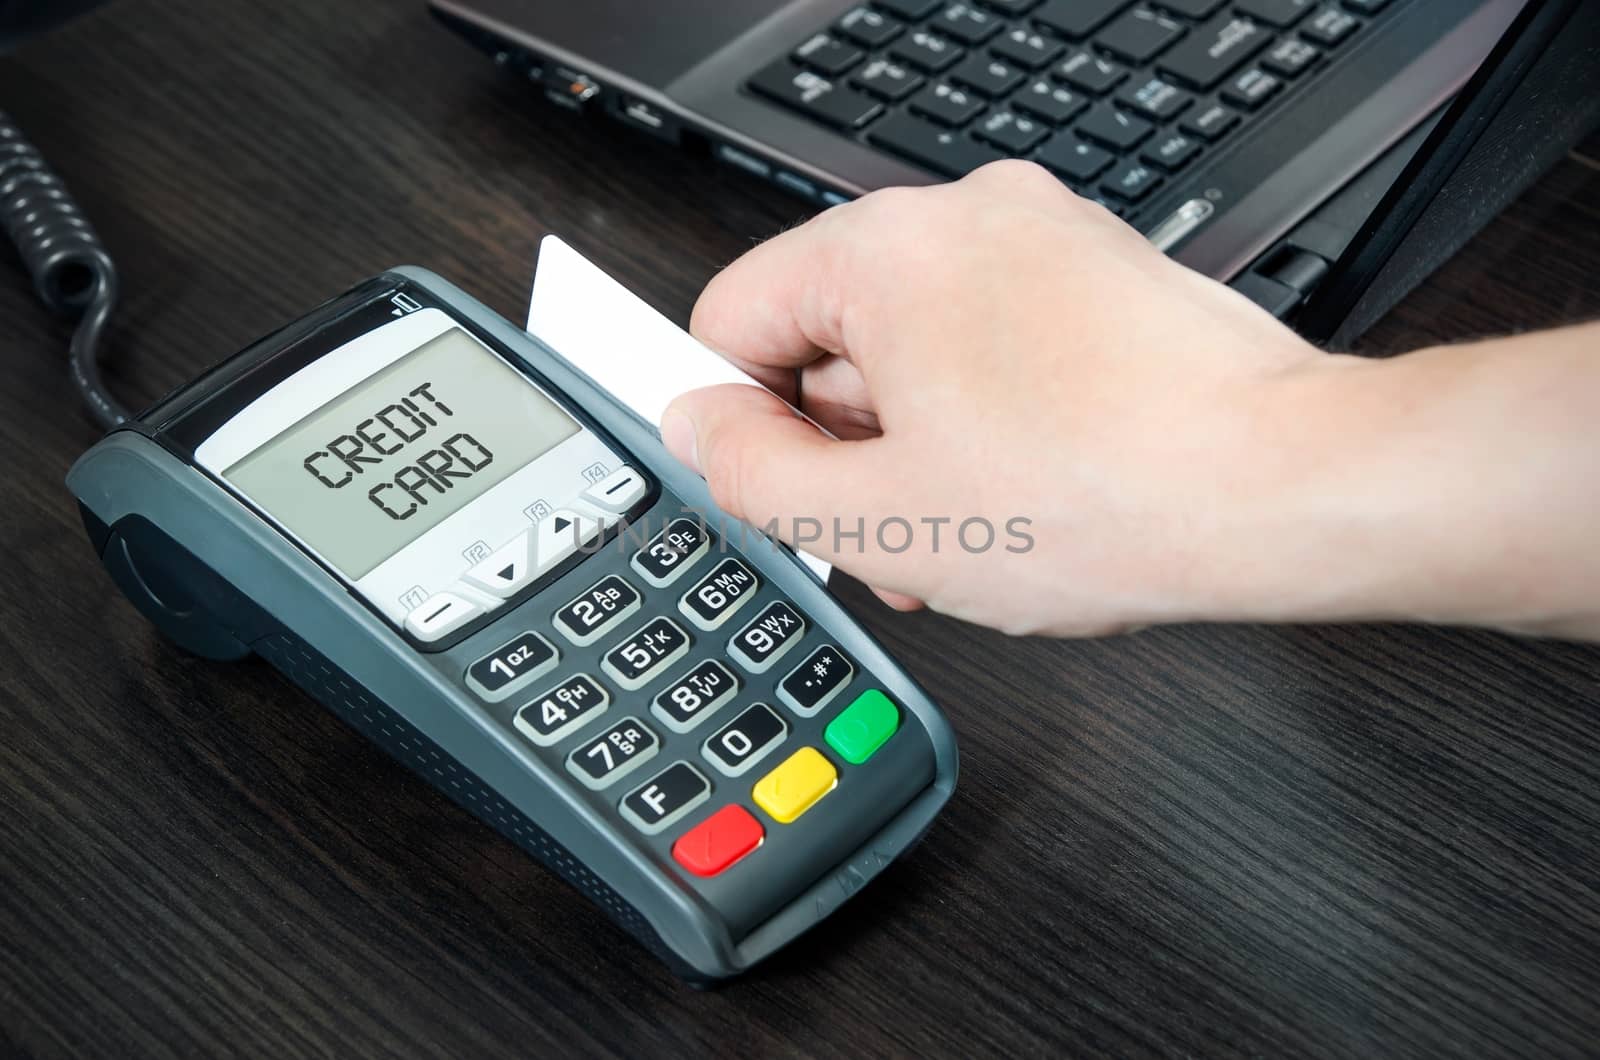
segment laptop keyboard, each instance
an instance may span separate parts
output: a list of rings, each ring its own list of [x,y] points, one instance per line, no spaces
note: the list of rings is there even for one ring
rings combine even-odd
[[[956,178],[983,164],[1006,157],[1034,159],[1052,170],[1077,192],[1097,199],[1126,216],[1165,182],[1270,112],[1273,102],[1390,13],[1391,0],[1065,0],[877,0],[854,8],[749,79],[747,88],[850,136],[942,176]]]

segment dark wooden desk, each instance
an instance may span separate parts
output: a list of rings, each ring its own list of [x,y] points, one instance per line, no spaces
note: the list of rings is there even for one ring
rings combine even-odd
[[[93,564],[61,477],[94,436],[62,371],[68,327],[45,314],[7,253],[0,260],[0,316],[8,342],[0,404],[0,586],[0,1051],[9,1054],[527,1055],[1004,1054],[1593,1054],[1600,1042],[1600,650],[1420,628],[1178,628],[1096,643],[1019,642],[932,616],[892,616],[850,582],[839,592],[949,709],[964,745],[959,793],[923,846],[833,919],[755,975],[712,993],[686,990],[577,896],[258,664],[218,666],[182,656],[157,639]],[[0,98],[71,182],[120,262],[128,293],[111,340],[121,392],[147,400],[347,284],[396,262],[418,262],[456,278],[514,319],[523,311],[536,240],[559,231],[680,320],[713,270],[804,212],[796,202],[736,174],[541,105],[427,20],[415,1],[124,2],[0,65]],[[1600,311],[1600,165],[1565,161],[1375,332],[1374,349],[1557,323]]]

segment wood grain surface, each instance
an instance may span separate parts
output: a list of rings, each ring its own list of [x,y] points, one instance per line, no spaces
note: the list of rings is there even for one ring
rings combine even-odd
[[[1185,627],[1096,642],[1017,641],[930,615],[894,616],[848,579],[838,592],[951,714],[964,748],[960,790],[923,845],[824,925],[749,977],[708,993],[686,989],[563,884],[355,735],[259,662],[223,666],[186,657],[158,639],[95,565],[61,479],[95,436],[62,370],[69,326],[48,315],[8,252],[0,252],[0,452],[0,1052],[6,1055],[541,1056],[973,1055],[1597,1055],[1600,1045],[1600,649],[1469,632],[1397,627],[1304,628]],[[538,238],[557,231],[681,322],[713,271],[807,210],[745,176],[545,105],[435,25],[410,0],[125,0],[0,64],[0,100],[68,179],[120,263],[127,293],[109,340],[119,392],[146,401],[359,278],[404,261],[434,268],[520,318]],[[1376,351],[1571,321],[1600,310],[1600,149],[1554,169],[1368,337]]]

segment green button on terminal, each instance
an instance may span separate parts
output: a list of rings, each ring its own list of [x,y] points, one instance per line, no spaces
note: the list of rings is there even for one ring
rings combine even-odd
[[[898,709],[882,691],[870,689],[861,694],[826,727],[824,737],[829,746],[850,764],[859,765],[867,761],[897,730],[899,723]]]

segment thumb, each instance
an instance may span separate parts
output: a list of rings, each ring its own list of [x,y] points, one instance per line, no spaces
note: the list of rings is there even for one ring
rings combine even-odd
[[[841,518],[853,523],[880,503],[883,438],[846,442],[831,438],[766,389],[746,384],[726,384],[687,392],[672,402],[662,415],[661,431],[664,444],[676,458],[705,477],[715,503],[724,511],[761,529],[776,520],[777,537],[817,555],[831,559],[835,542],[828,528]]]

